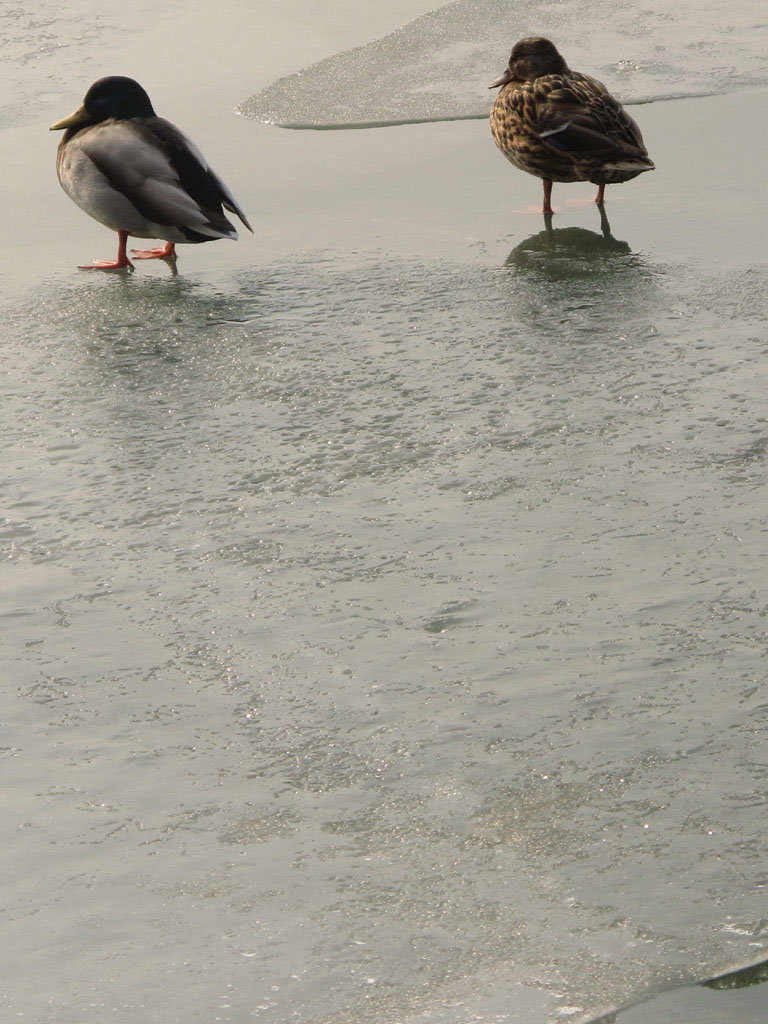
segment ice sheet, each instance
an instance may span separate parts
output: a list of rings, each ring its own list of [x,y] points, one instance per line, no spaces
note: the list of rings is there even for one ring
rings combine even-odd
[[[238,110],[249,118],[292,128],[345,128],[487,116],[492,96],[486,87],[505,67],[512,44],[524,35],[541,34],[551,37],[561,48],[571,66],[601,78],[622,100],[634,102],[727,92],[768,82],[768,20],[759,16],[758,6],[745,0],[726,5],[707,0],[700,4],[684,0],[672,7],[663,0],[648,0],[643,6],[624,0],[519,0],[461,0],[420,17],[381,39],[340,53],[271,84],[243,102]]]

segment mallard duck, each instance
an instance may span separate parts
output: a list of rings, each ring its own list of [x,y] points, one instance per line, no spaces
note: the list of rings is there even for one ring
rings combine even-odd
[[[595,202],[603,204],[606,184],[624,182],[654,168],[637,125],[601,82],[585,74],[571,71],[553,43],[545,38],[533,37],[520,40],[513,48],[506,71],[488,87],[501,89],[490,112],[491,128],[497,146],[514,165],[542,179],[544,188],[543,213],[552,214],[551,193],[553,182],[591,181],[599,186]]]
[[[82,269],[109,270],[134,267],[126,253],[127,236],[164,239],[167,244],[157,248],[131,251],[137,259],[174,259],[176,243],[199,243],[221,238],[237,239],[238,233],[221,208],[235,213],[250,231],[248,220],[226,185],[208,165],[200,150],[172,123],[156,116],[147,92],[134,80],[117,75],[100,79],[89,88],[81,105],[74,113],[51,125],[51,130],[66,130],[57,151],[57,175],[64,190],[86,213],[118,233],[119,242],[117,260],[97,260]]]

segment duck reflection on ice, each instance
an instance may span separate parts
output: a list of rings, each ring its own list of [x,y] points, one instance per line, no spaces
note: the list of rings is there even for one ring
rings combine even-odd
[[[552,214],[543,214],[544,229],[527,238],[515,247],[504,262],[506,266],[522,270],[537,270],[553,277],[568,276],[577,276],[581,273],[589,273],[594,267],[603,265],[606,260],[619,260],[620,265],[631,265],[637,262],[628,243],[614,238],[604,208],[600,205],[601,233],[580,227],[552,228]]]
[[[504,263],[511,317],[526,324],[540,336],[599,346],[605,341],[612,345],[619,338],[640,340],[656,333],[656,319],[663,300],[660,292],[662,272],[646,255],[633,251],[627,242],[614,238],[603,209],[601,213],[601,232],[579,227],[552,228],[552,217],[544,215],[544,229],[526,238],[513,249]]]

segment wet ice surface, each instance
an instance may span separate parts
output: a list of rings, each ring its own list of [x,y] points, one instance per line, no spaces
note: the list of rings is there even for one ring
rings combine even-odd
[[[768,979],[768,965],[763,961],[751,967],[703,982],[696,986],[684,986],[623,1009],[616,1013],[612,1012],[589,1024],[645,1024],[650,1019],[668,1022],[706,1022],[710,1024],[731,1024],[735,1021],[747,1021],[759,1024],[766,1017],[766,990],[763,986]]]
[[[18,885],[6,906],[7,1011],[58,1022],[88,1019],[203,1020],[465,1020],[469,1014],[523,1021],[558,1011],[575,1020],[655,986],[722,970],[766,941],[756,904],[764,890],[765,606],[761,565],[767,424],[763,407],[765,268],[702,275],[608,243],[590,229],[565,228],[548,240],[535,232],[500,266],[396,258],[317,258],[245,269],[224,285],[151,277],[76,279],[16,313],[5,380],[7,423],[4,613],[16,641],[4,777],[16,826],[5,856]]]
[[[768,24],[750,0],[724,5],[717,2],[670,4],[657,0],[639,6],[630,0],[581,0],[543,4],[538,0],[460,0],[424,15],[383,38],[336,55],[271,84],[242,103],[239,110],[248,117],[289,127],[342,127],[487,116],[490,105],[488,84],[504,70],[513,42],[527,35],[546,35],[557,43],[571,66],[599,77],[623,100],[634,102],[678,96],[709,95],[768,82]]]

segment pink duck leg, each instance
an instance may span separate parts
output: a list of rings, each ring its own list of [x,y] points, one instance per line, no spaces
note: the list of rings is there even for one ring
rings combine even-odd
[[[554,213],[551,203],[551,197],[553,182],[549,179],[543,179],[543,206],[542,213],[550,215]]]

